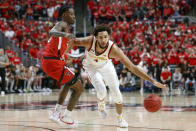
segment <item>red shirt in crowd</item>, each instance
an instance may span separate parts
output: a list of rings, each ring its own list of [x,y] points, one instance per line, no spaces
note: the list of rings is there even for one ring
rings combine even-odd
[[[10,50],[6,50],[5,52],[7,55],[9,59],[11,57],[14,56],[15,52],[14,54],[14,51]]]
[[[188,57],[188,62],[190,66],[196,66],[196,54],[193,54]]]
[[[173,52],[172,52],[168,54],[167,53],[168,63],[171,64],[177,64],[175,65],[179,64],[179,58],[177,53]]]
[[[13,57],[12,63],[15,65],[19,65],[21,62],[21,61],[20,57]]]
[[[114,65],[120,64],[120,61],[118,59],[114,58],[113,57],[112,61]]]
[[[37,58],[37,56],[39,49],[35,48],[31,48],[30,50],[29,48],[29,53],[33,58]]]
[[[188,60],[188,55],[185,51],[184,53],[180,52],[179,54],[178,52],[178,56],[181,60],[182,59],[186,61]]]
[[[162,71],[161,74],[162,79],[164,80],[168,80],[169,77],[171,77],[171,72],[169,71]]]

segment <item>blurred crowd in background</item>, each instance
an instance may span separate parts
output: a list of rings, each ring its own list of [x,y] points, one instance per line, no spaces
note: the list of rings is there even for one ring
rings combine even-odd
[[[184,91],[190,90],[195,92],[196,86],[196,22],[190,20],[184,16],[193,8],[194,0],[110,0],[89,0],[87,4],[88,6],[88,17],[92,24],[105,24],[111,27],[112,31],[111,38],[124,52],[131,60],[136,65],[158,81],[167,84],[170,92],[173,89],[178,88]],[[58,9],[63,3],[74,7],[74,0],[21,0],[5,0],[0,5],[0,30],[18,48],[31,59],[35,59],[38,63],[27,66],[24,66],[18,53],[13,51],[8,45],[1,54],[8,56],[9,64],[5,68],[6,73],[5,80],[1,78],[1,90],[6,93],[21,92],[51,91],[51,88],[55,88],[60,85],[49,77],[40,69],[39,60],[42,55],[42,51],[49,37],[48,33],[56,20],[58,15]],[[113,59],[120,81],[120,89],[123,91],[131,91],[140,89],[140,87],[146,91],[160,91],[149,82],[141,80],[127,70],[117,59]],[[86,89],[93,88],[85,71],[81,68],[81,78]],[[72,68],[81,67],[82,58],[73,57]],[[77,54],[80,52],[78,48],[76,48],[71,51]]]

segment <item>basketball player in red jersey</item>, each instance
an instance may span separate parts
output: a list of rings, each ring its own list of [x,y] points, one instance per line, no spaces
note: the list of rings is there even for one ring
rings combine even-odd
[[[117,125],[122,128],[127,128],[128,124],[123,117],[122,112],[123,101],[121,93],[119,89],[119,81],[114,67],[111,61],[111,58],[116,58],[120,60],[131,72],[145,80],[147,80],[151,82],[156,86],[165,90],[166,88],[165,86],[158,82],[154,80],[143,71],[132,63],[129,59],[117,45],[108,38],[110,38],[111,30],[108,26],[100,25],[94,29],[93,36],[90,36],[82,38],[76,38],[73,40],[71,40],[68,48],[72,48],[74,46],[84,46],[86,49],[85,53],[85,57],[83,61],[83,66],[89,77],[93,85],[97,92],[98,104],[98,110],[99,114],[102,118],[106,118],[107,114],[104,101],[106,97],[107,93],[106,87],[105,84],[109,87],[113,101],[114,101],[116,106],[117,120]]]
[[[74,36],[73,34],[69,33],[69,26],[74,23],[75,19],[74,11],[73,8],[63,5],[59,10],[58,14],[61,21],[57,22],[53,28],[51,29],[49,33],[51,37],[49,38],[48,43],[45,48],[43,54],[43,56],[41,62],[42,67],[43,71],[49,75],[51,77],[58,81],[61,85],[64,84],[64,87],[61,89],[59,97],[56,106],[54,110],[50,115],[50,119],[61,124],[72,126],[74,127],[77,126],[77,122],[73,120],[70,116],[71,112],[75,106],[80,96],[82,91],[83,91],[81,81],[77,78],[79,74],[79,73],[74,74],[67,66],[66,68],[66,60],[61,60],[61,57],[63,53],[68,51],[67,49],[67,45],[69,45],[69,40],[73,38]],[[70,88],[74,89],[69,100],[67,108],[64,113],[65,114],[61,115],[61,108]]]

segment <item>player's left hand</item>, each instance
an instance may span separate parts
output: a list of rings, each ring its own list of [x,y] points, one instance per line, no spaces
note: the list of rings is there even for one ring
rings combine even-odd
[[[166,90],[166,86],[156,81],[152,83],[157,87],[162,88],[165,92]]]

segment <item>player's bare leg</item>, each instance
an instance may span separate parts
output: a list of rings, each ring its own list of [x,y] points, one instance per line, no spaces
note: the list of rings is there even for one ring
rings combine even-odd
[[[67,110],[72,111],[77,103],[80,96],[84,89],[82,86],[82,84],[80,80],[76,80],[78,81],[71,87],[73,90],[73,91],[70,98],[68,103]]]
[[[65,99],[69,91],[70,87],[71,86],[63,86],[65,87],[61,88],[59,95],[59,97],[56,105],[54,111],[50,112],[49,115],[50,120],[53,120],[54,122],[58,122],[59,124],[61,115],[61,109]]]
[[[118,122],[118,126],[122,128],[127,128],[128,127],[128,123],[124,120],[123,116],[122,111],[123,104],[116,104],[118,103],[115,104],[116,108],[117,116]]]
[[[83,90],[81,81],[79,80],[77,80],[75,84],[72,86],[70,87],[73,89],[72,93],[68,102],[67,109],[65,109],[64,113],[60,120],[63,124],[66,124],[73,127],[77,127],[77,123],[79,123],[71,118],[71,113],[78,101],[81,94]]]
[[[77,80],[73,85],[69,86],[65,86],[61,89],[57,104],[56,105],[55,110],[53,114],[54,115],[51,115],[50,119],[61,124],[68,125],[74,127],[78,126],[77,125],[77,122],[72,119],[71,116],[71,112],[74,108],[83,90],[81,81],[79,80]],[[62,105],[68,93],[70,88],[74,89],[73,90],[73,91],[70,97],[67,108],[64,113],[65,114],[61,115],[61,111]]]
[[[71,86],[67,86],[65,85],[60,91],[59,97],[57,102],[59,105],[63,105],[65,99],[68,93]]]
[[[116,108],[117,115],[118,113],[119,115],[122,114],[122,110],[123,104],[115,104]]]

